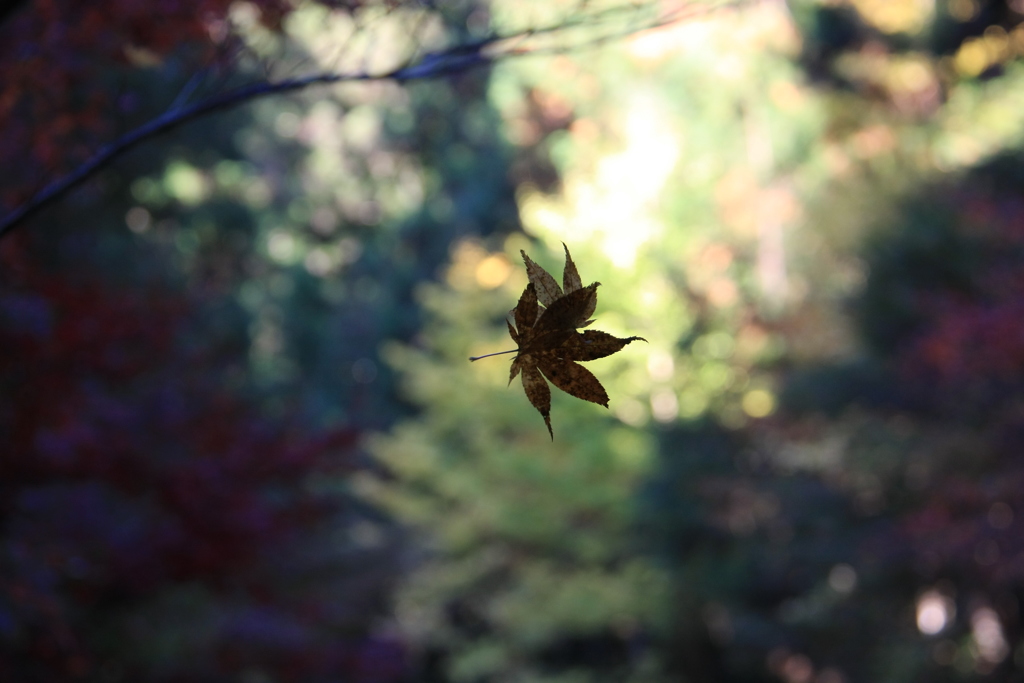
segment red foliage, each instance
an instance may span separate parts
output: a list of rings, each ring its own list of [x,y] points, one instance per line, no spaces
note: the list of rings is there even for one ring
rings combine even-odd
[[[325,640],[321,623],[328,607],[294,597],[267,564],[279,552],[328,522],[338,503],[309,493],[306,483],[312,473],[328,474],[347,467],[356,433],[344,429],[311,439],[265,419],[243,397],[227,388],[225,360],[188,337],[197,307],[183,295],[166,289],[114,290],[94,276],[49,272],[29,265],[18,235],[0,245],[0,431],[4,436],[0,466],[0,680],[61,681],[96,675],[101,665],[132,672],[131,680],[217,680],[257,664],[286,680],[315,680],[313,673],[348,671],[353,681],[388,681],[400,674],[401,652],[393,643]],[[119,616],[190,585],[236,605],[206,646],[206,659],[181,661],[162,672],[111,645],[111,637],[128,649],[141,637]],[[388,651],[389,675],[356,675],[379,648]],[[210,624],[188,623],[185,630],[213,628]]]
[[[1024,206],[1014,197],[993,197],[967,188],[957,197],[960,235],[969,237],[976,250],[967,283],[956,288],[917,292],[922,322],[915,334],[895,356],[904,390],[926,398],[926,404],[940,415],[944,426],[957,425],[973,437],[963,458],[946,464],[947,469],[929,486],[920,505],[899,522],[899,546],[913,551],[928,571],[955,576],[976,588],[1005,589],[1024,581],[1024,469],[1019,457],[1020,437],[1024,432],[1024,417],[1019,398],[1024,387],[1024,227]]]
[[[1019,467],[1002,469],[992,480],[981,482],[965,478],[952,477],[931,488],[922,506],[902,520],[900,533],[919,558],[924,558],[930,569],[937,569],[960,576],[975,576],[978,584],[1005,588],[1019,583],[1024,577],[1024,520],[1013,511],[1024,509],[1024,472]]]
[[[157,61],[186,46],[193,47],[186,69],[195,70],[220,58],[231,39],[226,16],[232,0],[110,0],[102,2],[81,2],[77,0],[32,0],[0,25],[0,152],[7,170],[0,178],[5,191],[0,200],[10,206],[25,199],[40,186],[73,168],[113,134],[115,123],[125,112],[118,112],[118,91],[109,76],[146,61]],[[251,0],[265,23],[276,27],[293,5],[287,0]]]
[[[981,252],[985,257],[984,263],[975,268],[969,291],[926,291],[918,293],[920,310],[926,322],[917,335],[901,352],[899,360],[909,381],[931,376],[947,389],[1018,385],[1024,381],[1024,299],[1019,295],[1024,289],[1024,207],[1014,200],[1004,201],[967,194],[963,199],[961,232],[982,245]]]
[[[1024,290],[1018,287],[1005,290],[999,300],[985,303],[973,302],[941,301],[936,306],[934,325],[919,339],[910,352],[914,364],[930,370],[945,380],[963,383],[972,381],[997,379],[1004,382],[1024,380],[1024,303],[1015,294]]]

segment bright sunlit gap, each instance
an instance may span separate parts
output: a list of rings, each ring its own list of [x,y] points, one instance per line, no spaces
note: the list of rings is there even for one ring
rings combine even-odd
[[[931,19],[935,9],[935,0],[853,0],[854,5],[864,19],[884,32],[892,34],[899,33],[916,34],[924,28]]]
[[[996,664],[1002,661],[1009,653],[1009,647],[998,614],[990,607],[985,606],[975,610],[971,615],[972,638],[977,649],[978,657],[989,664]]]
[[[494,289],[502,285],[512,274],[513,268],[508,259],[502,254],[493,254],[486,257],[477,264],[474,272],[476,280],[480,286],[486,289]]]
[[[921,595],[918,599],[916,607],[916,621],[919,631],[926,635],[934,635],[940,633],[951,623],[955,616],[955,605],[949,597],[936,590],[929,590]]]
[[[566,182],[565,205],[546,200],[533,193],[526,194],[521,201],[521,212],[527,225],[562,239],[578,242],[597,239],[605,255],[617,268],[633,267],[639,248],[662,233],[664,227],[654,214],[655,204],[680,155],[680,142],[668,122],[661,104],[652,97],[637,94],[629,106],[624,133],[625,145],[621,152],[603,157],[590,177],[569,177]]]

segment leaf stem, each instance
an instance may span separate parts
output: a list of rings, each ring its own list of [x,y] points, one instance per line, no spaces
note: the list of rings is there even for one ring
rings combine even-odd
[[[514,349],[505,351],[492,353],[474,357],[471,357],[468,359],[472,362],[487,357],[505,354],[518,352],[520,349]]]

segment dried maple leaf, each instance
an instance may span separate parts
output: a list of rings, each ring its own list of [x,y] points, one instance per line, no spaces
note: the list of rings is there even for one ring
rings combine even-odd
[[[535,286],[540,304],[545,307],[549,306],[564,294],[567,295],[583,288],[581,278],[568,250],[567,246],[563,243],[566,259],[563,275],[563,284],[560,288],[555,279],[545,270],[531,259],[524,251],[520,252],[525,263],[529,281]],[[589,319],[596,309],[596,295],[588,308],[583,311],[576,327],[585,327],[594,321]],[[594,287],[601,283],[594,283]]]
[[[612,355],[634,340],[645,340],[640,337],[618,338],[605,332],[590,330],[580,333],[577,328],[590,324],[589,316],[596,310],[596,292],[599,282],[584,287],[566,246],[566,264],[563,279],[564,292],[547,272],[522,253],[530,281],[512,313],[516,325],[506,320],[510,335],[518,347],[510,369],[510,383],[520,373],[526,396],[543,417],[552,439],[553,435],[550,419],[551,395],[546,379],[570,395],[607,407],[609,398],[606,391],[597,378],[577,361],[592,360]]]

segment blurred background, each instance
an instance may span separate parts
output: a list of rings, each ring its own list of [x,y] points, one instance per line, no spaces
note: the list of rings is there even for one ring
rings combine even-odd
[[[245,84],[337,69],[376,73],[496,34],[522,37],[490,65],[422,80],[354,82],[250,100],[143,143],[0,240],[0,680],[16,682],[463,683],[716,682],[857,683],[1024,680],[1024,2],[1014,0],[755,0],[731,4],[326,0],[31,2],[6,3],[0,27],[0,199],[8,211],[109,143],[166,110]],[[565,242],[586,282],[601,281],[596,328],[649,340],[589,365],[611,394],[609,410],[554,392],[554,442],[501,356],[470,364],[465,358],[512,347],[503,320],[526,284],[520,248],[558,276]]]

